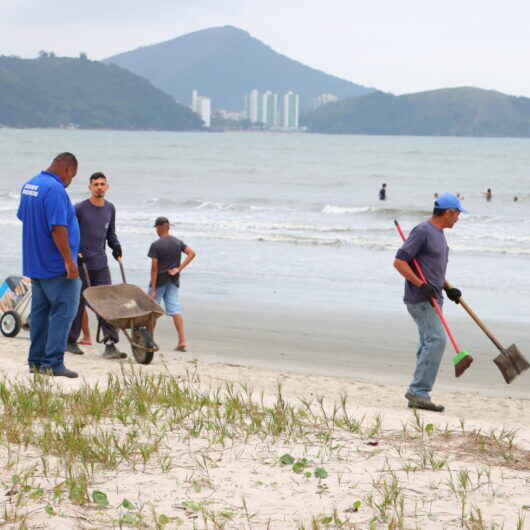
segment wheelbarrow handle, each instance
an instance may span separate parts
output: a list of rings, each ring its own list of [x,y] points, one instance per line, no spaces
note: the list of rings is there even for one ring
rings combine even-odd
[[[122,279],[124,284],[126,284],[127,283],[124,269],[122,261],[122,258],[118,258],[117,260],[119,265],[120,270]]]
[[[459,301],[459,303],[469,315],[472,319],[486,335],[503,355],[506,355],[506,352],[503,346],[472,309],[464,300],[461,296]],[[452,286],[446,279],[446,284],[447,288],[452,288]]]
[[[83,275],[84,273],[86,283],[89,288],[91,287],[91,283],[89,274],[84,257],[82,253],[78,253],[78,259],[79,257],[78,264],[80,260],[82,271],[83,269]]]

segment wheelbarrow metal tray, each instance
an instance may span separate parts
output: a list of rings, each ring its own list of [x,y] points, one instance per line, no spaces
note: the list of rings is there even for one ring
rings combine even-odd
[[[131,320],[134,320],[134,327],[148,326],[151,318],[156,319],[164,314],[161,307],[139,287],[131,284],[119,284],[108,286],[99,286],[89,287],[84,290],[83,294],[89,306],[100,316],[105,320],[114,326],[121,329],[128,328],[131,324]]]

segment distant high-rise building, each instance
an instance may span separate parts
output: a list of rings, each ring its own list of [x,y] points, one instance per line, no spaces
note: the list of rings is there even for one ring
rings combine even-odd
[[[298,129],[299,125],[299,95],[291,91],[290,91],[283,95],[283,100],[281,122],[281,126],[285,129]]]
[[[259,121],[264,124],[267,124],[267,120],[269,101],[270,96],[272,96],[272,92],[271,91],[267,91],[261,95],[261,99],[260,112]]]
[[[204,123],[205,127],[211,127],[211,99],[206,97],[200,97],[199,102],[198,114],[199,114]]]
[[[200,96],[197,90],[192,90],[192,103],[191,107],[192,111],[199,115],[203,122],[205,127],[211,127],[211,99],[206,97]]]
[[[197,113],[197,108],[199,96],[198,97],[198,92],[197,90],[193,90],[192,93],[192,103],[191,108],[193,112]]]
[[[270,91],[263,93],[261,110],[262,112],[262,117],[261,121],[269,128],[273,128],[278,126],[278,95],[274,94]]]
[[[269,90],[262,93],[255,89],[244,96],[245,106],[244,115],[252,124],[260,124],[266,128],[271,129],[279,128],[284,129],[298,129],[299,125],[299,95],[291,91],[281,97],[277,94]]]
[[[334,94],[330,93],[324,93],[313,99],[313,106],[315,109],[319,107],[328,103],[332,103],[338,101],[338,97]]]
[[[248,118],[251,123],[257,123],[261,121],[260,110],[260,95],[259,90],[255,89],[250,92],[248,99]]]
[[[271,117],[272,124],[275,128],[279,126],[280,113],[279,115],[279,98],[278,94],[273,94],[273,109]]]

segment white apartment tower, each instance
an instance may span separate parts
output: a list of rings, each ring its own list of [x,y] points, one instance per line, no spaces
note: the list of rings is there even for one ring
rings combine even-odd
[[[204,123],[205,127],[209,128],[211,125],[211,99],[206,97],[200,97],[198,105],[198,113]]]
[[[264,124],[267,124],[268,111],[269,103],[270,96],[272,96],[272,92],[270,91],[266,91],[266,92],[262,94],[261,100],[260,111],[259,121]]]
[[[285,129],[298,129],[299,125],[299,95],[289,90],[283,97],[282,116],[281,122],[281,126]]]
[[[261,110],[262,112],[262,117],[261,121],[269,128],[273,128],[279,126],[278,119],[278,95],[274,94],[270,91],[263,93]]]
[[[251,123],[256,123],[261,121],[260,108],[260,95],[258,90],[254,88],[250,93],[248,97],[248,107],[247,116]]]
[[[191,107],[192,111],[199,115],[203,122],[204,122],[204,126],[209,128],[211,125],[211,99],[206,97],[200,96],[197,90],[192,90],[192,103]]]

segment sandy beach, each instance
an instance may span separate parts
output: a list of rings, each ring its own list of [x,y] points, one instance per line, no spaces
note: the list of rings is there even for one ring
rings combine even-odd
[[[414,412],[405,408],[399,369],[394,383],[368,382],[369,376],[312,374],[277,363],[275,370],[254,364],[251,352],[244,363],[226,357],[222,347],[214,349],[206,336],[197,338],[188,354],[170,351],[171,330],[163,323],[159,334],[162,347],[151,366],[141,368],[135,363],[102,361],[95,346],[87,348],[84,357],[69,355],[65,363],[82,374],[79,380],[31,378],[24,362],[28,345],[26,338],[1,339],[4,414],[1,450],[3,495],[1,513],[7,528],[221,528],[232,529],[371,528],[527,528],[530,520],[530,402],[525,398],[490,396],[472,390],[440,389],[432,397],[446,405],[446,413]],[[26,411],[21,404],[27,399],[43,400],[42,414]],[[87,442],[88,450],[66,436],[68,430]],[[297,357],[295,352],[284,351],[286,360]],[[104,388],[114,389],[103,398]],[[104,440],[105,451],[96,440]],[[17,432],[16,421],[24,423]],[[190,334],[198,324],[190,324]]]

